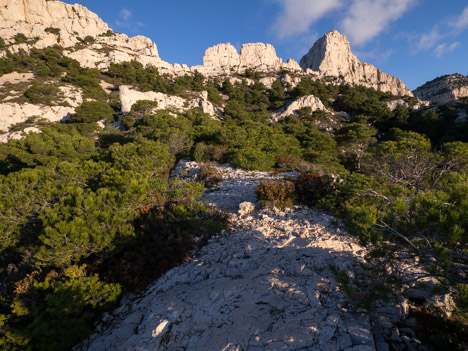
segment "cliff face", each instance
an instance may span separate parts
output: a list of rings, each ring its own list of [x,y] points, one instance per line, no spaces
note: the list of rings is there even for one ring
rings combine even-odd
[[[442,104],[459,99],[460,98],[468,96],[468,77],[461,74],[453,74],[451,75],[445,75],[428,82],[414,90],[413,92],[415,96],[423,100],[428,100],[434,104]]]
[[[300,65],[305,72],[309,69],[317,72],[324,77],[338,77],[342,80],[347,83],[370,87],[397,95],[412,95],[402,81],[395,77],[385,73],[372,65],[361,61],[352,53],[350,45],[345,36],[336,31],[330,31],[317,41],[309,51],[300,61]]]
[[[188,67],[187,65],[171,64],[160,58],[156,44],[146,37],[138,36],[130,38],[124,34],[116,34],[95,14],[79,4],[72,5],[57,1],[35,0],[0,0],[0,37],[4,38],[10,51],[15,52],[21,49],[28,50],[32,47],[41,48],[57,44],[65,48],[64,54],[78,61],[82,66],[104,70],[112,63],[135,60],[145,65],[151,65],[159,68],[161,72],[176,75],[190,73],[196,70],[207,76],[228,75],[244,72],[248,69],[265,72],[277,72],[281,70],[287,70],[300,74],[314,74],[317,78],[334,77],[340,82],[359,84],[400,95],[413,95],[400,80],[379,70],[370,64],[360,62],[353,53],[345,36],[336,31],[331,31],[315,43],[307,55],[302,58],[299,65],[295,60],[290,59],[285,62],[277,56],[275,48],[271,44],[251,43],[242,45],[239,53],[235,47],[228,43],[216,45],[207,49],[201,66]],[[19,43],[15,38],[20,32],[27,38]],[[0,54],[5,55],[5,49]]]
[[[101,20],[97,15],[86,8],[78,4],[71,5],[58,1],[34,0],[0,0],[0,36],[8,43],[15,43],[14,37],[20,33],[24,35],[31,40],[39,39],[33,46],[41,48],[56,44],[66,47],[74,45],[79,41],[78,37],[84,38],[88,36],[94,37],[106,33],[109,29],[108,25]],[[54,28],[60,30],[58,34],[46,30],[46,28]]]
[[[277,71],[285,69],[302,72],[301,66],[294,60],[290,59],[284,63],[281,58],[277,57],[276,50],[271,44],[257,43],[253,43],[243,44],[239,54],[235,47],[229,43],[224,43],[213,46],[207,49],[203,58],[204,66],[191,67],[207,75],[213,75],[225,73],[243,73],[247,69],[267,72],[270,71]]]
[[[27,51],[33,47],[41,49],[53,45],[59,45],[66,49],[64,54],[77,60],[84,67],[103,69],[107,68],[110,64],[133,60],[137,60],[143,64],[156,66],[170,72],[183,70],[182,65],[171,65],[160,59],[156,44],[144,36],[137,36],[130,38],[124,34],[116,34],[94,13],[90,11],[85,7],[78,4],[71,5],[58,1],[34,0],[0,0],[0,35],[5,41],[10,51],[17,52],[22,49]],[[18,34],[22,34],[25,39],[18,41]],[[5,55],[5,50],[0,51],[0,57]]]

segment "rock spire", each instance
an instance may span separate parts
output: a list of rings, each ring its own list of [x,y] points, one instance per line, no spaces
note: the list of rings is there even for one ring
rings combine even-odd
[[[390,92],[395,95],[413,95],[401,80],[382,71],[370,64],[361,61],[352,53],[350,45],[345,36],[337,31],[334,30],[327,33],[317,41],[305,56],[300,61],[300,65],[304,71],[310,69],[325,77],[336,77],[347,83],[371,87],[383,91]]]

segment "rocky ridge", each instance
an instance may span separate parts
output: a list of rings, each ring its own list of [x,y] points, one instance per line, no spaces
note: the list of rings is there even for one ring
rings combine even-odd
[[[301,350],[388,351],[390,339],[394,349],[403,350],[407,345],[418,351],[418,341],[411,328],[397,328],[396,323],[408,317],[408,305],[404,300],[378,305],[378,315],[369,316],[351,304],[337,283],[330,268],[331,264],[353,277],[359,270],[359,262],[363,262],[365,251],[351,236],[335,225],[335,218],[302,206],[283,211],[258,210],[254,190],[261,180],[295,175],[289,173],[275,176],[265,172],[249,172],[222,165],[217,168],[223,175],[222,183],[204,195],[203,199],[230,213],[230,229],[211,240],[191,261],[169,271],[141,296],[128,296],[112,314],[106,314],[98,328],[100,332],[76,347],[74,351],[83,350],[206,350],[208,344],[211,350]],[[188,180],[196,178],[200,167],[194,162],[180,161],[175,174],[186,174]]]
[[[253,43],[243,44],[239,54],[234,46],[228,43],[216,45],[206,50],[202,65],[190,67],[182,64],[171,64],[160,58],[156,44],[146,37],[138,36],[130,38],[123,34],[115,34],[97,15],[80,5],[71,5],[58,1],[34,0],[0,0],[0,36],[5,39],[9,50],[15,52],[21,49],[28,50],[33,47],[42,48],[56,44],[65,48],[64,54],[78,60],[82,66],[104,70],[112,63],[135,60],[145,65],[151,65],[159,68],[161,72],[176,75],[190,74],[197,70],[207,76],[242,74],[247,69],[271,73],[286,70],[302,75],[312,75],[318,78],[334,77],[338,83],[360,84],[398,95],[412,95],[400,80],[377,69],[373,66],[359,61],[351,51],[349,44],[344,35],[332,30],[321,38],[301,60],[300,66],[295,60],[290,59],[285,62],[277,56],[274,48],[271,44]],[[25,34],[27,41],[23,43],[16,43],[15,36],[19,33]],[[4,49],[0,55],[6,55]]]
[[[464,97],[468,97],[468,77],[461,74],[452,74],[450,75],[444,75],[426,83],[413,91],[414,95],[422,100],[428,100],[434,104],[444,104]]]
[[[390,92],[395,95],[407,95],[412,96],[412,94],[401,80],[382,71],[370,64],[361,61],[352,53],[350,45],[345,36],[337,31],[334,30],[327,33],[317,41],[305,56],[300,61],[300,65],[304,71],[312,70],[310,73],[317,72],[322,78],[331,77],[337,77],[344,82],[357,85],[362,85],[386,92]]]
[[[203,58],[204,65],[191,67],[194,70],[198,70],[202,73],[209,75],[223,74],[244,73],[246,69],[252,69],[257,71],[270,72],[276,72],[283,69],[295,72],[302,72],[301,68],[295,60],[291,59],[284,63],[282,59],[277,57],[276,50],[271,44],[257,43],[253,43],[243,44],[239,54],[234,46],[229,43],[225,43],[216,45],[207,49]]]

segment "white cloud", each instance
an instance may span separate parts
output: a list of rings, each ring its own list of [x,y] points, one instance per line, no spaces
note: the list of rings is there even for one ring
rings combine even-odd
[[[128,21],[132,16],[131,10],[130,12],[129,10],[125,8],[123,9],[119,12],[119,16],[124,20]]]
[[[453,24],[453,25],[457,30],[461,31],[467,28],[468,26],[468,6],[467,6],[462,13],[456,20]]]
[[[427,50],[433,48],[437,43],[438,42],[444,38],[444,36],[441,32],[439,26],[435,26],[430,32],[424,33],[420,36],[419,41],[417,45],[417,51],[423,50]]]
[[[460,42],[455,42],[450,45],[446,46],[448,45],[444,43],[439,45],[435,48],[434,53],[437,58],[439,58],[443,55],[450,52],[454,51],[460,44]]]
[[[116,20],[116,26],[122,28],[130,29],[132,32],[136,32],[140,28],[144,26],[144,24],[138,21],[134,21],[133,19],[133,15],[131,11],[125,8],[124,8],[119,12],[118,17]]]
[[[353,44],[360,45],[364,44],[373,39],[383,31],[388,28],[389,24],[397,20],[405,14],[416,1],[414,0],[354,0],[348,10],[342,25],[344,32]]]
[[[371,60],[375,63],[377,63],[382,64],[387,62],[388,60],[395,52],[393,49],[391,49],[384,51],[373,49],[374,50],[360,52],[362,51],[355,51],[354,54],[361,60]]]
[[[444,39],[458,35],[463,31],[468,28],[468,7],[467,5],[459,16],[446,19],[437,24],[428,32],[420,35],[416,47],[416,52],[423,50],[428,50],[435,47],[434,53],[439,57],[447,52],[453,51],[459,44],[454,43],[449,46],[445,43],[439,44]],[[451,48],[453,48],[449,51],[446,51]]]
[[[306,33],[309,31],[311,24],[328,14],[333,10],[343,6],[344,0],[317,0],[313,1],[309,0],[278,0],[282,7],[282,12],[275,22],[273,28],[279,38],[283,38]]]

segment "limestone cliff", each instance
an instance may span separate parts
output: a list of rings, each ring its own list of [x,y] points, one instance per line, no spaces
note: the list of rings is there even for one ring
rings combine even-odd
[[[461,74],[453,74],[451,75],[445,75],[428,82],[414,90],[413,92],[415,96],[423,100],[428,100],[434,104],[442,104],[459,99],[460,98],[468,96],[468,77]]]
[[[22,34],[29,40],[33,41],[37,40],[34,44],[35,47],[41,48],[56,44],[66,47],[71,46],[79,42],[78,38],[93,37],[106,33],[109,29],[108,25],[101,20],[97,15],[86,8],[78,4],[71,5],[58,1],[36,0],[0,0],[0,36],[9,44],[15,44],[15,36]]]
[[[395,77],[385,73],[372,65],[361,61],[352,53],[350,45],[345,36],[335,30],[329,32],[317,41],[305,56],[300,61],[301,68],[306,71],[310,69],[317,72],[323,77],[337,77],[343,81],[348,83],[370,87],[397,95],[412,95],[402,81]]]
[[[251,43],[243,44],[239,54],[235,47],[229,43],[224,43],[213,46],[207,49],[203,59],[204,65],[192,67],[207,75],[242,73],[247,69],[266,72],[278,71],[282,69],[287,69],[293,71],[303,71],[297,62],[291,59],[284,63],[281,58],[277,57],[276,50],[271,44],[257,43]]]

